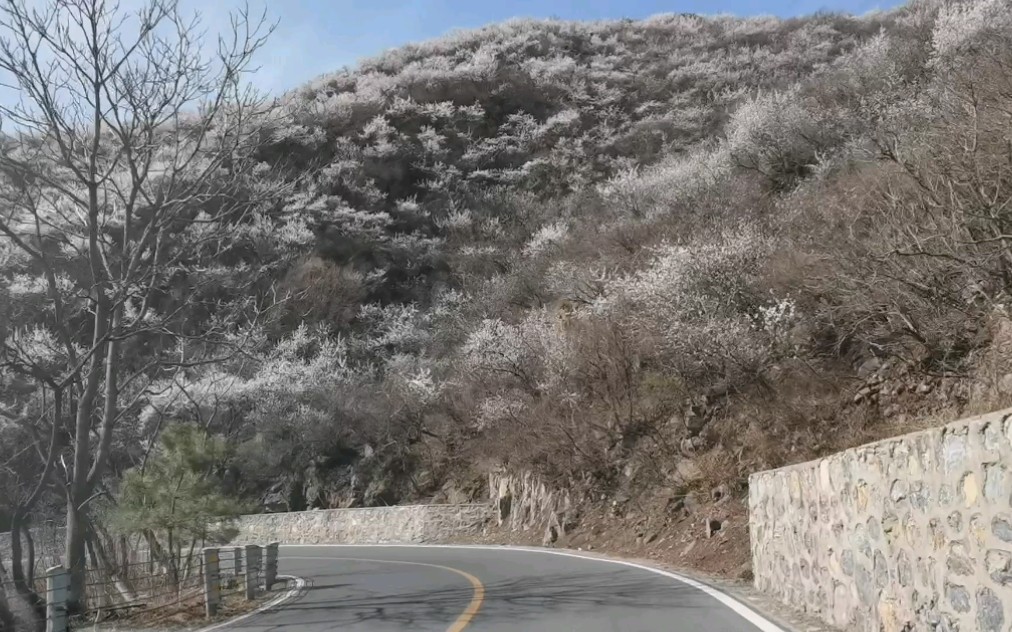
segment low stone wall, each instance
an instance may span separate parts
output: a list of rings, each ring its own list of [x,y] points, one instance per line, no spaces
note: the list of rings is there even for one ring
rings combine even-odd
[[[451,540],[455,537],[479,532],[493,517],[493,508],[487,504],[469,504],[465,505],[423,505],[324,510],[284,513],[248,515],[240,517],[236,525],[239,531],[234,543],[259,543],[275,541],[294,544],[346,543],[353,544],[398,543],[431,543]]]
[[[1012,409],[844,451],[820,460],[753,475],[750,479],[750,527],[756,588],[847,630],[878,632],[979,630],[985,632],[1008,632],[1012,627]]]

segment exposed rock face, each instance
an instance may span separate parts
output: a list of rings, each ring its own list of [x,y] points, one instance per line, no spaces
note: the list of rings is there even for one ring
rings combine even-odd
[[[515,531],[522,531],[532,529],[545,529],[545,536],[543,540],[546,545],[553,543],[559,538],[565,536],[566,532],[575,521],[574,508],[568,491],[551,489],[541,480],[531,473],[513,474],[501,472],[489,473],[489,491],[492,503],[496,510],[496,518],[498,526],[504,526]]]
[[[848,450],[821,460],[752,475],[750,479],[750,527],[756,587],[846,630],[874,632],[913,630],[990,630],[1006,632],[1012,612],[1012,409]]]
[[[423,505],[324,510],[242,516],[236,523],[239,533],[233,543],[261,543],[273,541],[297,544],[347,543],[358,544],[385,543],[420,543],[444,541],[461,535],[477,533],[492,517],[492,508],[486,504],[462,505]]]

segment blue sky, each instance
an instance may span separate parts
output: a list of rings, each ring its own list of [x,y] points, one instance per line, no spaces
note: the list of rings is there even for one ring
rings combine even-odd
[[[260,88],[276,95],[297,87],[320,75],[332,72],[400,45],[435,38],[456,29],[477,27],[517,17],[554,18],[584,20],[631,18],[639,19],[662,13],[732,14],[741,16],[774,15],[784,17],[809,14],[824,9],[837,10],[859,15],[875,9],[887,9],[900,4],[902,0],[178,0],[185,15],[199,11],[209,53],[214,43],[212,35],[228,31],[230,12],[248,2],[252,12],[265,11],[270,19],[277,22],[277,29],[257,58],[258,70],[252,80]],[[149,0],[118,0],[121,10],[132,13]],[[53,0],[26,0],[29,6],[46,5]],[[11,91],[0,86],[0,100],[9,100]]]
[[[648,17],[657,13],[685,12],[705,14],[768,15],[789,16],[809,14],[824,8],[859,14],[875,9],[887,9],[900,3],[894,0],[260,0],[279,25],[274,37],[259,59],[260,68],[255,80],[260,87],[275,93],[301,84],[315,77],[402,44],[433,38],[457,28],[475,27],[513,17],[553,17],[582,20]],[[220,15],[234,0],[220,0],[211,11]],[[191,0],[195,6],[208,13],[207,3]],[[213,15],[207,15],[210,27],[217,21]]]

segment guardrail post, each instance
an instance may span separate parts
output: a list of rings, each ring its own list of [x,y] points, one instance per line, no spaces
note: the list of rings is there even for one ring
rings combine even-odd
[[[220,566],[219,549],[213,547],[203,548],[203,583],[205,607],[205,614],[208,618],[213,617],[217,613],[221,598],[220,577]]]
[[[264,580],[265,590],[270,590],[275,582],[277,577],[278,569],[278,562],[279,542],[272,542],[264,547],[265,560],[264,563]]]
[[[261,546],[251,544],[245,546],[244,550],[245,554],[245,558],[244,562],[246,570],[245,575],[245,599],[252,600],[256,598],[259,585],[259,579],[261,568]]]
[[[46,632],[67,632],[67,602],[69,583],[69,575],[62,565],[47,569],[46,580]]]
[[[242,559],[243,555],[243,547],[239,546],[232,547],[233,570],[233,574],[237,577],[243,573],[243,563]]]

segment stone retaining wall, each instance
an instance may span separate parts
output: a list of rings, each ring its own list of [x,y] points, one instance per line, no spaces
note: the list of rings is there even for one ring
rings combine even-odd
[[[985,632],[1012,631],[1012,409],[844,451],[821,460],[755,474],[750,479],[750,527],[756,588],[847,630],[878,632],[979,630]]]
[[[479,533],[495,516],[492,505],[483,503],[460,505],[422,505],[323,510],[283,513],[245,515],[239,518],[235,525],[240,532],[231,542],[262,544],[273,541],[308,544],[317,543],[426,543],[452,540],[456,537]],[[63,552],[64,529],[59,526],[32,527],[36,547],[37,565],[42,568],[60,563]],[[8,560],[10,553],[9,533],[0,533],[0,560]]]
[[[493,516],[493,508],[487,504],[469,504],[465,505],[424,505],[324,510],[284,513],[248,515],[240,517],[236,525],[240,533],[233,541],[237,543],[259,543],[275,541],[298,544],[339,543],[362,544],[385,543],[427,543],[451,540],[457,536],[479,533]]]

